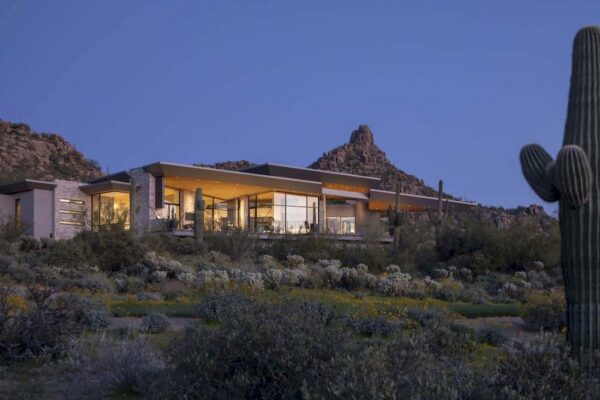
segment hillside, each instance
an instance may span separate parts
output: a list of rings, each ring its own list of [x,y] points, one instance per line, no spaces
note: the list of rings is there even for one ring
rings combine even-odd
[[[47,180],[58,178],[63,179],[85,180],[102,175],[97,162],[88,159],[72,145],[61,136],[57,134],[39,133],[35,132],[27,125],[0,120],[0,182],[8,182],[25,178]]]
[[[349,142],[326,152],[308,167],[309,168],[376,177],[381,179],[380,188],[386,190],[395,190],[398,184],[402,192],[407,193],[432,196],[436,194],[435,190],[425,185],[422,180],[399,169],[389,161],[384,151],[375,144],[373,133],[367,125],[360,125],[357,130],[353,130]]]

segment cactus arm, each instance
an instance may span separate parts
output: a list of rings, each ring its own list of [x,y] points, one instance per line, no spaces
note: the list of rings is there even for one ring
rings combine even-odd
[[[590,194],[592,182],[592,170],[587,156],[584,150],[580,147],[576,145],[567,145],[562,147],[558,154],[553,173],[556,184],[564,200],[573,208],[579,208],[588,202]]]
[[[560,196],[559,192],[553,183],[551,177],[547,174],[548,169],[552,167],[553,162],[551,157],[539,144],[530,144],[523,147],[520,153],[520,159],[522,171],[527,181],[536,194],[545,201],[552,202],[559,200]]]

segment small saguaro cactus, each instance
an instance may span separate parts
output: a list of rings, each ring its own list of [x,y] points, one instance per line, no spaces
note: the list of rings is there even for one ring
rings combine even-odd
[[[391,205],[388,208],[387,212],[390,234],[393,238],[393,245],[394,249],[398,249],[400,246],[400,228],[403,224],[405,220],[405,212],[400,210],[400,191],[398,186],[396,189],[395,205],[393,209]]]
[[[559,213],[561,236],[561,262],[566,291],[567,309],[568,340],[575,356],[583,368],[591,368],[594,364],[593,352],[600,350],[600,139],[600,27],[585,27],[578,32],[573,43],[572,66],[567,115],[563,143],[555,161],[540,145],[532,144],[524,146],[520,154],[520,158],[523,174],[534,191],[544,200],[550,202],[559,201]]]
[[[439,180],[438,184],[438,188],[437,207],[435,215],[432,212],[430,215],[430,220],[434,226],[435,232],[435,242],[437,247],[439,247],[441,242],[442,229],[442,225],[445,217],[443,207],[443,181]]]
[[[136,182],[134,177],[131,177],[130,182],[130,193],[129,216],[129,223],[130,231],[135,234],[137,226],[136,223],[136,213],[137,209],[136,192],[137,188],[136,187]]]
[[[203,241],[204,231],[204,219],[205,203],[203,199],[203,192],[202,188],[197,188],[195,193],[195,197],[194,228],[194,235],[195,241],[199,243]]]

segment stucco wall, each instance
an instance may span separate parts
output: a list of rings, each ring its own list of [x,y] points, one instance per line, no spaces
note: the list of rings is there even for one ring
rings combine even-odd
[[[33,236],[40,238],[49,238],[54,237],[54,191],[50,190],[33,189]]]
[[[356,209],[355,213],[356,217],[356,233],[363,236],[367,235],[371,236],[375,235],[376,236],[383,234],[383,225],[381,222],[381,217],[379,212],[368,211],[368,205],[367,201],[356,201]]]
[[[14,198],[12,195],[8,195],[0,194],[0,218],[7,218],[11,219],[14,218],[14,209],[15,207]]]

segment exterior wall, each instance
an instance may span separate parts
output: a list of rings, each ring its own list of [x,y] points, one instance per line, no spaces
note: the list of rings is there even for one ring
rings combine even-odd
[[[33,230],[32,234],[37,238],[50,238],[54,237],[54,212],[55,206],[54,195],[54,191],[50,190],[33,189]]]
[[[80,186],[85,184],[77,181],[54,180],[57,185],[54,191],[54,202],[53,206],[54,210],[54,239],[68,239],[73,237],[82,230],[91,228],[91,196],[86,194],[80,190]],[[61,211],[83,212],[83,216],[61,213]],[[70,200],[83,201],[83,204],[61,202],[61,199]],[[72,225],[78,222],[82,223],[79,225]]]
[[[137,203],[136,212],[136,216],[137,226],[134,231],[136,235],[141,236],[151,231],[152,221],[157,219],[154,206],[155,204],[155,178],[150,174],[146,172],[141,168],[137,168],[129,171],[128,172],[135,180],[138,187],[136,199]]]
[[[327,205],[327,217],[355,217],[355,206],[351,204],[337,204],[333,205]]]
[[[383,225],[381,222],[381,217],[379,212],[368,211],[368,201],[357,201],[355,206],[356,226],[356,233],[365,236],[377,236],[383,234]]]
[[[5,218],[11,219],[14,218],[14,214],[15,204],[13,195],[8,195],[0,194],[0,218],[4,219]]]
[[[11,196],[13,199],[13,204],[12,206],[14,215],[14,202],[16,199],[20,199],[21,209],[21,220],[24,227],[26,235],[34,235],[34,193],[31,189],[30,191],[18,193]]]

